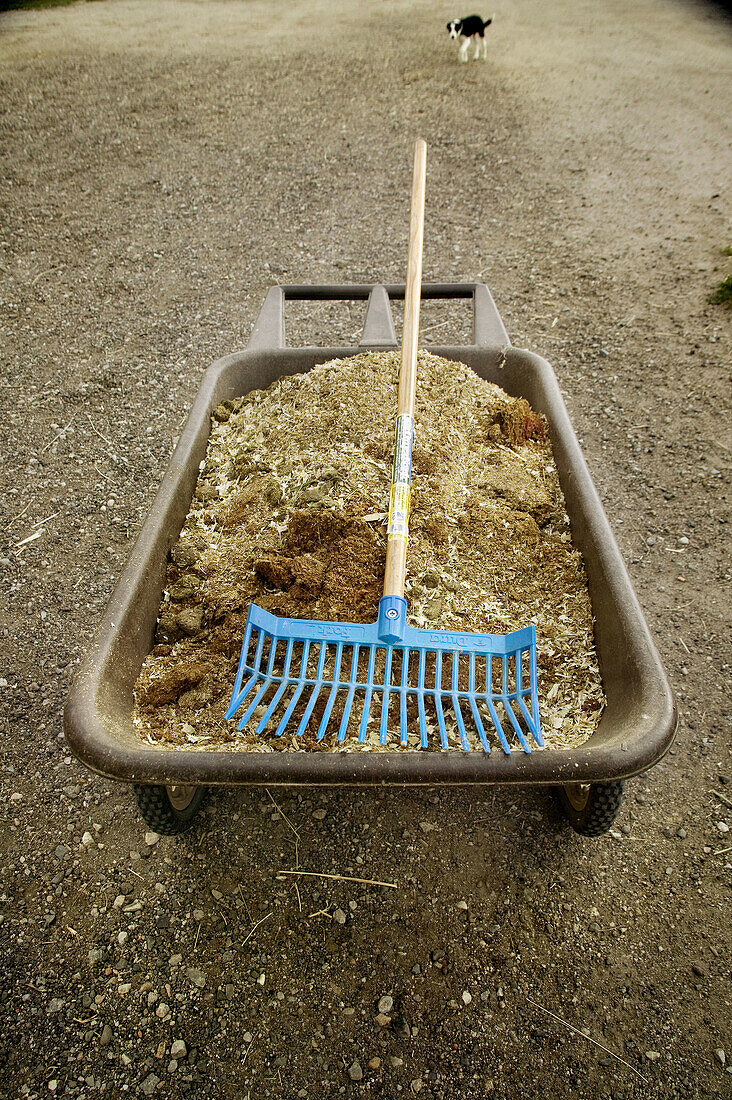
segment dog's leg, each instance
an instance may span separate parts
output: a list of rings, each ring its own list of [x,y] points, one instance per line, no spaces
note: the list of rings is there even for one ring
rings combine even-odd
[[[469,38],[465,38],[463,42],[461,43],[459,53],[459,62],[467,62],[468,58],[467,56],[470,43],[471,40]]]
[[[475,46],[475,50],[473,60],[479,59],[480,55],[481,48],[480,43],[480,37],[477,35],[473,36]]]
[[[482,55],[484,60],[487,59],[487,40],[485,35],[482,40]]]

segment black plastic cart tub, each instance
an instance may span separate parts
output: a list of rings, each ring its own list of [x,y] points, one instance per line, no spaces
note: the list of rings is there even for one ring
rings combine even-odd
[[[422,299],[471,299],[473,304],[473,344],[429,348],[435,354],[467,363],[476,373],[515,396],[522,396],[548,419],[553,451],[570,521],[573,541],[584,557],[595,624],[595,641],[607,704],[594,735],[577,749],[510,753],[417,751],[310,753],[180,750],[152,746],[140,740],[132,724],[133,690],[141,665],[152,647],[169,554],[186,519],[209,436],[212,410],[221,402],[269,385],[282,375],[303,372],[329,359],[397,347],[389,301],[404,298],[404,286],[276,286],[269,290],[247,348],[214,362],[205,374],[192,409],[158,493],[107,608],[67,702],[63,724],[70,748],[83,763],[101,775],[135,784],[144,818],[166,832],[185,827],[200,800],[200,789],[211,785],[436,784],[494,783],[549,784],[560,787],[568,817],[578,831],[604,831],[617,808],[622,779],[649,768],[666,752],[674,737],[677,716],[671,690],[574,433],[554,373],[543,357],[512,347],[487,287],[479,283],[423,285]],[[361,344],[350,347],[285,347],[285,300],[367,301]],[[587,826],[594,792],[594,822],[602,817],[602,830]]]

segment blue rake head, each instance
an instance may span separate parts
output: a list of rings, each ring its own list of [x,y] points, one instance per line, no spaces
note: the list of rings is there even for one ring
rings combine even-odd
[[[451,736],[466,752],[472,747],[466,724],[474,728],[473,746],[491,752],[488,730],[493,729],[504,752],[511,753],[512,745],[530,753],[530,740],[542,748],[537,685],[536,633],[533,624],[506,635],[466,633],[417,629],[406,624],[406,600],[394,595],[380,599],[378,621],[372,625],[279,618],[251,604],[234,687],[226,719],[240,715],[237,728],[242,731],[255,716],[257,737],[276,722],[276,737],[297,723],[295,734],[301,738],[311,722],[318,742],[337,724],[337,742],[345,741],[351,723],[361,745],[378,720],[378,742],[385,746],[398,727],[399,744],[406,747],[410,728],[419,729],[421,749],[430,748],[429,735],[437,726],[441,749],[449,749]]]

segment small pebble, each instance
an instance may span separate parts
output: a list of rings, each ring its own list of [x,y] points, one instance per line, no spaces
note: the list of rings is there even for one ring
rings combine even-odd
[[[658,1061],[661,1056],[659,1052],[649,1050],[644,1053],[646,1053],[646,1057],[649,1061],[654,1062]]]
[[[206,983],[206,977],[201,970],[189,967],[185,971],[186,976],[194,986],[201,989],[205,987]]]
[[[715,1056],[722,1066],[726,1066],[726,1053],[724,1049],[720,1048],[715,1051]]]
[[[338,908],[333,915],[335,922],[342,925],[346,923],[346,914],[342,909]]]
[[[456,904],[456,908],[459,910],[466,911],[468,910],[468,904],[463,899]]]
[[[462,998],[463,1002],[467,1007],[472,1001],[472,996],[468,990],[464,990],[462,994]]]
[[[381,1058],[377,1057],[374,1057],[369,1060],[368,1065],[369,1069],[375,1070],[379,1069],[381,1065]]]
[[[389,995],[383,995],[378,1002],[378,1012],[381,1014],[387,1014],[391,1012],[394,1003],[393,998]]]
[[[177,1039],[172,1042],[170,1053],[171,1057],[179,1060],[185,1057],[187,1053],[187,1048],[185,1043],[182,1039]]]
[[[354,1061],[348,1070],[348,1074],[351,1080],[356,1081],[362,1080],[363,1076],[363,1071],[361,1066],[358,1061]]]
[[[152,1096],[156,1090],[160,1080],[156,1075],[151,1073],[143,1080],[140,1086],[145,1095]]]
[[[322,821],[326,816],[326,810],[322,809],[319,809],[314,811],[312,815],[315,820]]]
[[[100,1038],[100,1046],[105,1047],[109,1045],[113,1037],[113,1033],[111,1027],[107,1024],[105,1024],[102,1031]]]
[[[151,831],[146,832],[144,837],[145,843],[148,847],[151,847],[158,843],[160,836],[157,832]]]
[[[162,1019],[168,1016],[170,1012],[170,1006],[164,1002],[161,1002],[157,1007],[155,1011],[157,1016]]]

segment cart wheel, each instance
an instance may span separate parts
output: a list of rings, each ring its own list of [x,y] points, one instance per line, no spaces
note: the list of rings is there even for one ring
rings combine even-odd
[[[561,805],[570,824],[575,831],[584,836],[594,837],[604,834],[612,825],[618,813],[622,799],[624,784],[623,780],[613,782],[586,784],[571,784],[556,788]]]
[[[139,810],[146,824],[152,829],[162,835],[174,835],[186,831],[191,825],[207,797],[207,787],[183,785],[160,786],[148,785],[133,785]]]

